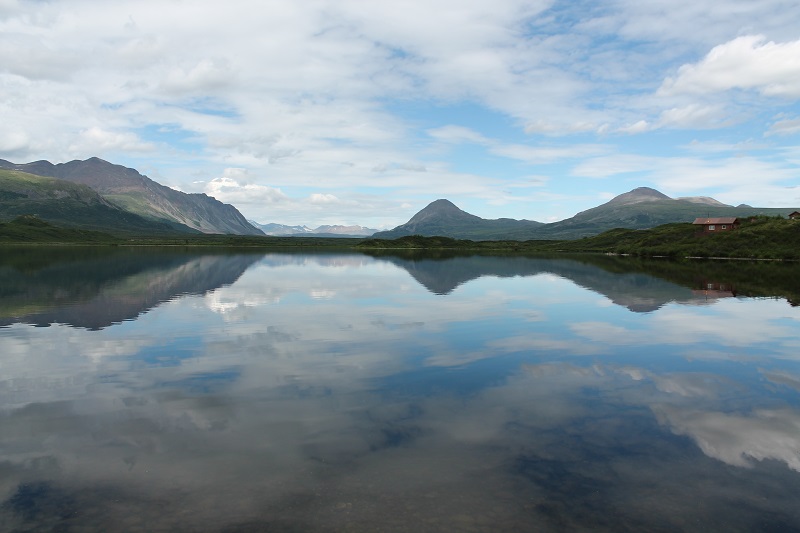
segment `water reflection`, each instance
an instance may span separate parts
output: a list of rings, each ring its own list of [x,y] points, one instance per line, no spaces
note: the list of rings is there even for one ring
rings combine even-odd
[[[57,322],[45,329],[19,322],[0,329],[0,499],[0,530],[251,531],[543,531],[790,530],[800,528],[800,486],[800,314],[782,300],[739,296],[695,306],[694,281],[713,279],[707,271],[649,275],[637,264],[531,259],[472,258],[427,264],[423,258],[378,258],[341,254],[315,255],[268,254],[242,257],[251,267],[219,286],[195,284],[131,320],[94,331]],[[199,253],[180,264],[214,264]],[[452,280],[463,279],[443,297],[428,287],[447,288]]]
[[[740,284],[744,296],[785,297],[793,307],[800,294],[800,267],[795,263],[687,262],[682,263],[664,260],[646,260],[595,255],[556,257],[492,256],[446,254],[435,256],[429,254],[380,252],[376,257],[401,267],[422,285],[435,294],[446,295],[467,282],[488,276],[502,278],[551,274],[568,279],[581,286],[605,296],[615,303],[635,312],[652,312],[671,302],[690,304],[720,298],[737,296]]]
[[[254,254],[200,254],[168,249],[67,248],[60,250],[32,247],[7,250],[0,262],[0,326],[21,322],[44,326],[56,323],[92,329],[100,329],[135,317],[161,303],[183,294],[202,294],[232,283],[260,257]]]

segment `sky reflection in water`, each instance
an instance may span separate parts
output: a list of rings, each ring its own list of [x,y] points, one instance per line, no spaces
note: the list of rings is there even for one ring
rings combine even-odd
[[[430,530],[771,530],[800,529],[800,311],[782,298],[720,297],[724,291],[702,291],[637,272],[618,274],[579,261],[518,258],[459,258],[442,261],[348,255],[153,255],[139,266],[126,256],[127,271],[70,289],[85,265],[70,270],[59,263],[28,271],[3,267],[14,284],[0,318],[0,472],[0,529],[229,531]],[[57,271],[65,297],[48,301],[34,290]],[[118,273],[121,258],[102,259]]]

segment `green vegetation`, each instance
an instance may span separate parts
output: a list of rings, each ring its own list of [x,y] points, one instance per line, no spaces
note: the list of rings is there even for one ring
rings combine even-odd
[[[629,255],[645,257],[678,257],[800,260],[800,222],[776,217],[758,216],[743,220],[738,230],[705,235],[690,223],[673,223],[646,230],[614,229],[598,235],[575,240],[477,241],[438,237],[408,236],[395,239],[327,238],[321,237],[270,237],[237,235],[164,233],[144,235],[140,233],[112,234],[84,229],[59,227],[31,215],[25,215],[7,223],[0,223],[0,243],[71,243],[128,245],[133,246],[191,246],[287,249],[355,249],[375,255],[385,251],[396,254],[402,251],[412,253],[418,250],[436,250],[440,253],[463,252],[489,254],[536,254],[591,253]]]
[[[0,169],[0,222],[7,221],[22,215],[33,215],[42,220],[57,226],[121,234],[164,234],[180,232],[200,233],[185,226],[165,220],[156,221],[147,219],[122,209],[105,199],[90,187],[55,178],[39,176],[18,171]]]
[[[6,223],[0,222],[0,244],[84,244],[103,245],[205,247],[217,248],[222,247],[286,249],[351,249],[362,240],[358,238],[290,237],[275,237],[236,235],[168,233],[154,235],[109,233],[54,225],[36,216],[28,214],[21,215]]]
[[[50,179],[60,188],[78,185],[89,188],[110,208],[123,213],[126,220],[118,220],[117,231],[123,231],[150,228],[150,232],[193,232],[189,227],[199,232],[208,231],[252,235],[263,235],[260,231],[250,225],[236,209],[204,194],[186,194],[160,184],[142,175],[138,171],[93,157],[83,161],[72,161],[55,165],[46,161],[16,165],[0,159],[0,169],[15,170]],[[0,213],[7,215],[26,213],[36,213],[42,218],[58,224],[75,226],[81,224],[87,229],[113,230],[109,220],[102,220],[104,227],[90,227],[85,224],[97,224],[96,213],[91,213],[95,218],[73,216],[69,218],[59,220],[44,212],[42,207],[13,212],[7,211],[0,206]],[[0,191],[4,190],[0,183]]]
[[[575,239],[592,236],[621,227],[633,229],[648,229],[672,223],[690,223],[698,217],[737,217],[743,220],[759,216],[786,216],[794,209],[788,208],[758,208],[743,206],[735,207],[698,204],[683,200],[668,199],[659,201],[652,201],[630,204],[618,204],[613,201],[577,214],[571,218],[543,226],[532,233],[509,234],[507,238],[512,239],[520,238]]]
[[[734,231],[705,234],[698,232],[698,228],[690,223],[673,223],[646,230],[614,229],[592,237],[575,240],[483,241],[459,240],[445,237],[433,237],[411,236],[393,240],[367,239],[357,245],[359,249],[384,250],[438,249],[530,253],[555,252],[624,254],[648,257],[663,256],[678,258],[687,257],[702,257],[800,260],[800,222],[776,217],[757,216],[742,221],[741,227]]]
[[[741,221],[741,227],[737,230],[714,233],[699,233],[697,227],[688,223],[668,224],[648,230],[615,229],[593,237],[561,243],[560,248],[569,251],[602,252],[646,256],[746,258],[753,259],[781,259],[800,260],[800,222],[776,217],[757,216]]]
[[[70,228],[65,228],[54,226],[32,215],[22,215],[7,223],[0,223],[0,243],[63,243],[86,244],[114,244],[120,242],[119,238],[103,232]]]
[[[527,241],[534,239],[541,240],[571,240],[594,236],[616,228],[647,229],[671,223],[689,223],[699,216],[748,218],[756,216],[787,216],[793,208],[757,208],[741,205],[736,207],[720,204],[711,199],[699,202],[679,199],[672,199],[653,189],[639,188],[618,196],[606,203],[579,213],[568,219],[547,224],[531,221],[507,219],[487,220],[465,212],[446,200],[438,200],[430,204],[411,218],[408,222],[389,231],[379,232],[372,237],[376,239],[395,239],[406,236],[444,236],[458,239],[478,241],[489,240],[504,240]]]

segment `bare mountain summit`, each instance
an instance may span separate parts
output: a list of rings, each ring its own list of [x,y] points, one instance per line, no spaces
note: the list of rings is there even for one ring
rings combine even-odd
[[[608,204],[625,205],[647,202],[670,200],[672,199],[670,197],[654,189],[647,187],[639,187],[626,193],[620,194],[608,202]]]
[[[405,225],[409,230],[413,230],[417,226],[432,222],[439,223],[446,221],[457,222],[473,222],[483,220],[481,218],[463,211],[447,199],[439,199],[434,201],[413,216]]]
[[[693,203],[712,206],[723,207],[733,207],[728,204],[725,204],[713,198],[705,196],[696,196],[692,197],[680,197],[676,199],[686,201]]]

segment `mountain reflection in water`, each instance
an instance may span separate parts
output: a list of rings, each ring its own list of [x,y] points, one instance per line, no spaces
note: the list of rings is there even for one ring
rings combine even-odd
[[[729,263],[673,263],[598,256],[578,258],[371,256],[351,254],[206,253],[176,250],[4,251],[0,282],[0,531],[709,531],[792,531],[800,528],[800,310],[787,304],[798,293],[797,266]]]
[[[786,297],[793,306],[800,292],[799,266],[793,263],[769,263],[707,262],[679,263],[663,260],[644,261],[636,259],[591,255],[569,258],[478,256],[429,257],[424,255],[382,255],[378,258],[392,263],[408,271],[411,276],[433,293],[445,296],[464,283],[486,276],[501,278],[550,274],[568,279],[576,284],[608,297],[613,302],[635,312],[651,312],[671,302],[690,304],[723,297],[737,296],[736,280],[749,289],[744,295],[751,296]]]
[[[134,319],[140,314],[161,303],[183,294],[202,294],[233,282],[261,256],[253,254],[212,254],[200,255],[177,250],[136,248],[126,249],[71,249],[57,250],[33,248],[18,250],[19,256],[6,255],[0,262],[0,326],[18,322],[23,322],[42,326],[57,323],[92,329],[100,329],[122,321]]]

